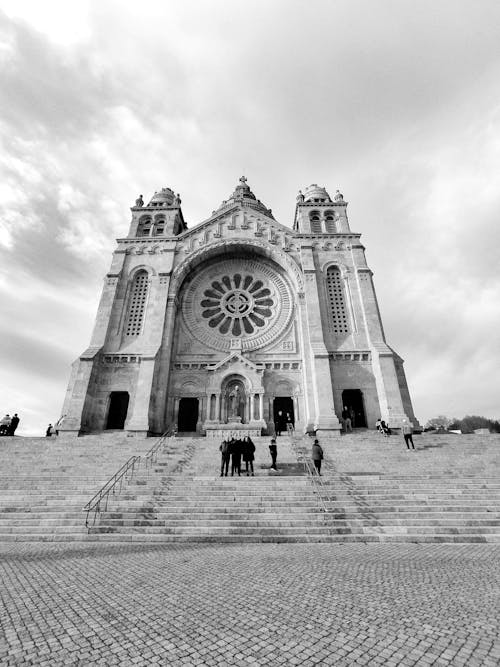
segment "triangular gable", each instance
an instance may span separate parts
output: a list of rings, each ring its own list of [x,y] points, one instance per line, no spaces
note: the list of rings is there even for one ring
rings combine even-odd
[[[281,223],[272,218],[268,217],[261,212],[246,208],[236,204],[235,205],[223,211],[216,211],[211,217],[182,233],[178,238],[186,239],[194,235],[198,236],[201,232],[217,230],[222,223],[231,222],[234,216],[242,211],[246,214],[248,219],[258,221],[262,226],[263,231],[272,228],[275,233],[285,234],[291,237],[296,235],[292,228]]]
[[[250,360],[244,357],[241,353],[237,352],[231,352],[229,355],[215,365],[207,367],[207,371],[211,371],[214,372],[219,370],[226,365],[228,366],[233,363],[240,362],[244,366],[255,372],[263,371],[263,364],[256,364]]]

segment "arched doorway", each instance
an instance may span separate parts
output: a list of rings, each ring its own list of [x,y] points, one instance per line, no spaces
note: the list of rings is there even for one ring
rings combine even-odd
[[[343,405],[342,410],[345,407],[355,416],[351,418],[353,428],[362,427],[366,427],[366,416],[364,407],[363,392],[359,389],[347,389],[342,392],[342,401]]]
[[[129,398],[128,392],[120,392],[111,392],[110,397],[106,429],[123,429],[127,415],[128,410]]]
[[[179,403],[178,422],[178,432],[195,432],[197,427],[199,408],[199,402],[198,398],[181,398]]]

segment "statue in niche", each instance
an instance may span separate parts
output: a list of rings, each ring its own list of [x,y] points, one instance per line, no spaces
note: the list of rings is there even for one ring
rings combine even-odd
[[[229,402],[228,407],[228,417],[235,417],[238,415],[240,399],[240,393],[239,386],[235,385],[231,390],[228,395]]]

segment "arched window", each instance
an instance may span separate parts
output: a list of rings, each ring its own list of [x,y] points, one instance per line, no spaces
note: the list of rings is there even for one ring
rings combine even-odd
[[[144,270],[139,270],[135,276],[132,283],[129,301],[128,310],[125,328],[125,336],[137,336],[141,334],[144,318],[147,298],[148,284],[148,273]]]
[[[310,218],[311,232],[314,233],[321,233],[322,231],[320,217],[319,212],[313,210],[310,214]]]
[[[151,218],[147,217],[144,217],[140,219],[137,229],[137,236],[139,237],[144,236],[148,236],[150,235],[151,223]]]
[[[345,334],[349,333],[349,327],[343,281],[340,271],[337,267],[328,267],[326,279],[327,294],[330,314],[332,327],[335,334]]]
[[[163,217],[156,217],[155,220],[153,234],[155,236],[160,236],[164,234],[165,225],[165,221]]]
[[[327,211],[325,214],[325,228],[327,233],[336,233],[336,227],[335,222],[334,215],[331,211]]]

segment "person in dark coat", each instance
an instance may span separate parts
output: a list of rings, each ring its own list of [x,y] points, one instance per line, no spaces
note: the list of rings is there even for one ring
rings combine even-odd
[[[384,435],[388,436],[391,435],[391,430],[388,426],[384,420],[381,420],[381,429],[384,434]]]
[[[16,412],[11,419],[10,426],[9,426],[7,431],[7,435],[13,436],[16,430],[20,420]]]
[[[254,476],[254,468],[253,464],[254,458],[255,446],[253,442],[249,436],[246,436],[243,441],[243,449],[242,447],[243,455],[243,459],[245,463],[246,473],[249,477],[249,466],[251,471],[251,475]]]
[[[276,439],[272,437],[270,446],[269,447],[270,452],[272,459],[271,469],[275,471],[277,470],[276,464],[277,456],[277,450]]]
[[[227,440],[223,440],[220,446],[221,456],[221,469],[220,476],[227,476],[228,472],[230,457],[231,457],[230,450],[230,444]]]
[[[312,448],[312,458],[318,475],[321,475],[321,465],[323,457],[323,451],[317,439],[315,439]]]
[[[275,422],[275,432],[276,436],[280,436],[283,428],[283,413],[280,409],[277,414]]]
[[[232,461],[231,470],[231,476],[234,476],[235,469],[240,477],[241,473],[241,440],[233,438],[231,442],[230,448],[231,454],[231,463]]]

